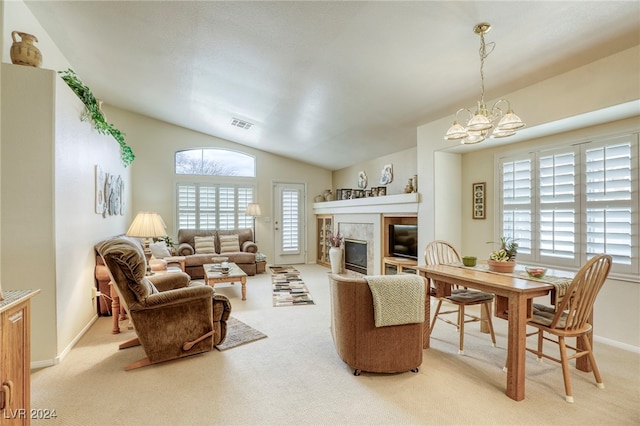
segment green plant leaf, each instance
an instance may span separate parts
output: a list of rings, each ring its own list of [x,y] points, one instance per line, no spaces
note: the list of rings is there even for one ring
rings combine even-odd
[[[82,120],[89,118],[94,122],[94,128],[101,134],[110,135],[120,144],[121,160],[126,167],[133,163],[135,156],[132,150],[126,143],[124,138],[125,134],[111,124],[107,123],[94,95],[89,87],[83,84],[75,72],[70,68],[64,71],[58,71],[62,78],[83,103],[86,108],[86,114],[83,114]]]

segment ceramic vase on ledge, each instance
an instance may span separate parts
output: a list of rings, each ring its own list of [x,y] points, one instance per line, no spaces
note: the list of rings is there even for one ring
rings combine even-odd
[[[342,272],[342,261],[343,249],[338,247],[331,247],[329,251],[329,257],[331,266],[331,270],[333,274],[338,274]]]
[[[12,35],[13,43],[10,50],[10,57],[13,64],[37,67],[40,67],[42,63],[42,56],[40,50],[33,44],[39,40],[33,35],[27,33],[16,31],[12,31]],[[17,40],[16,36],[20,36],[20,41]]]

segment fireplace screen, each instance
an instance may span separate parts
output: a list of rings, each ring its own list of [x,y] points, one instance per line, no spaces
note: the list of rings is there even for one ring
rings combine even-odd
[[[367,245],[366,241],[345,239],[345,268],[363,274],[367,275]]]

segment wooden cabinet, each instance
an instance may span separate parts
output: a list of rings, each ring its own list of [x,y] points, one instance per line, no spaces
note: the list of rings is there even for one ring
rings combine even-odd
[[[316,215],[317,229],[317,256],[316,263],[326,266],[330,266],[329,251],[330,247],[329,238],[329,234],[333,229],[333,215]]]
[[[16,291],[4,291],[4,300],[0,301],[0,357],[1,361],[0,380],[0,425],[29,425],[32,414],[30,407],[30,298],[38,294],[40,290],[18,290]]]

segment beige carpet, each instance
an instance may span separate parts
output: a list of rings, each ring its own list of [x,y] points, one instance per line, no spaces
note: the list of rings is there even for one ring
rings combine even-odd
[[[100,318],[59,365],[32,372],[32,409],[57,409],[57,418],[53,420],[33,420],[32,425],[63,425],[67,426],[118,425],[180,426],[199,425],[626,425],[640,425],[640,355],[595,342],[595,351],[606,388],[598,390],[590,374],[572,370],[575,404],[564,402],[561,368],[555,363],[536,363],[535,356],[527,354],[526,400],[516,403],[505,396],[506,375],[502,371],[506,353],[506,321],[495,319],[497,348],[493,348],[487,335],[479,333],[477,324],[468,325],[464,356],[457,355],[457,333],[451,325],[439,324],[434,331],[431,349],[425,350],[420,372],[386,375],[364,373],[357,378],[337,355],[331,337],[327,268],[315,265],[297,265],[317,304],[300,309],[272,308],[270,273],[248,278],[246,302],[233,286],[216,287],[216,291],[227,295],[233,304],[232,316],[259,329],[270,337],[226,351],[214,351],[180,360],[125,372],[124,366],[143,357],[141,347],[118,350],[118,344],[132,337],[132,331],[111,335],[111,318]]]
[[[240,321],[233,317],[231,317],[226,321],[227,329],[226,339],[220,344],[216,346],[216,350],[223,351],[248,343],[268,337],[265,334]]]

